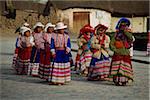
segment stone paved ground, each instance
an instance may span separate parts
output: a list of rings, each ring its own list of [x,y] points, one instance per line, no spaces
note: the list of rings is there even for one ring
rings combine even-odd
[[[21,76],[15,75],[13,70],[11,67],[12,55],[14,47],[14,44],[15,38],[11,37],[12,38],[1,38],[0,47],[1,49],[0,54],[0,58],[1,64],[0,62],[1,73],[0,77],[1,83],[0,82],[1,89],[0,94],[1,99],[0,100],[149,100],[149,76],[148,72],[149,68],[148,64],[139,63],[135,62],[132,62],[135,75],[135,81],[132,86],[119,87],[121,86],[116,86],[111,82],[92,82],[86,81],[85,77],[77,76],[79,75],[72,74],[72,80],[70,84],[62,86],[57,86],[49,85],[44,81],[43,81],[38,78],[22,75]],[[75,55],[75,53],[73,53],[73,58]]]

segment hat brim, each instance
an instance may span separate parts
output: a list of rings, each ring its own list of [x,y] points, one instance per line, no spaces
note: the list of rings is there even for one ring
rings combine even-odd
[[[83,33],[87,32],[91,32],[94,33],[94,30],[87,29],[82,31]]]
[[[84,28],[80,30],[80,33],[83,34],[87,32],[95,33],[94,32],[96,31],[93,29],[88,29],[90,28],[86,29],[84,29]]]
[[[55,25],[48,25],[50,26],[46,26],[44,30],[46,32],[48,31],[46,30],[50,27],[51,28],[55,28]]]
[[[95,31],[96,30],[100,28],[102,28],[106,30],[108,29],[108,27],[104,25],[100,24],[99,24],[95,27]]]
[[[29,31],[31,34],[31,29],[27,28],[25,29],[23,29],[22,34],[23,36],[25,32]]]
[[[53,28],[56,26],[54,25],[49,25],[44,28],[47,28],[52,27]]]
[[[60,27],[56,27],[56,30],[64,29],[67,28],[67,25]]]
[[[38,27],[40,27],[44,28],[44,25],[36,25],[32,28],[34,29]]]

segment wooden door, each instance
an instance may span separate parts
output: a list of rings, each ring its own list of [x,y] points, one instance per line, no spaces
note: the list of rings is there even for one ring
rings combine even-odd
[[[74,12],[73,15],[73,33],[78,34],[79,34],[80,29],[85,25],[90,23],[89,14],[89,12]]]

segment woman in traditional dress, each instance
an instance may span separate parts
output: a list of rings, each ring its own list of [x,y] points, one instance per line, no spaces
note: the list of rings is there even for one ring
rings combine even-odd
[[[76,58],[76,71],[77,71],[85,76],[87,76],[88,72],[88,68],[89,68],[92,56],[92,53],[90,49],[91,49],[91,40],[94,33],[94,28],[88,24],[86,25],[80,30],[80,34],[77,41],[79,49],[78,48],[78,52]]]
[[[67,26],[66,24],[65,26],[63,22],[58,22],[56,25],[57,32],[56,35],[53,36],[51,43],[51,47],[52,55],[54,59],[54,61],[52,63],[52,70],[50,84],[53,84],[62,85],[67,83],[70,82],[71,78],[70,63],[69,58],[69,54],[71,51],[71,47],[70,38],[66,33],[65,35],[64,29],[68,27]]]
[[[43,31],[44,26],[41,22],[37,22],[34,27],[33,26],[34,32],[32,34],[34,38],[35,46],[33,46],[31,54],[31,58],[29,70],[29,74],[33,76],[38,76],[38,72],[40,60],[40,50],[41,48],[44,49],[44,41],[45,43],[43,36],[44,36]]]
[[[92,54],[93,52],[92,59],[90,65],[88,77],[88,80],[104,80],[108,79],[110,67],[110,61],[108,51],[110,40],[109,35],[108,37],[105,33],[108,28],[109,27],[104,26],[106,25],[98,24],[95,28],[95,36],[93,36],[91,44],[91,48]]]
[[[24,23],[23,26],[16,29],[15,33],[18,33],[19,35],[17,37],[15,45],[15,51],[13,57],[12,67],[15,69],[16,69],[16,60],[18,56],[18,53],[19,47],[17,47],[18,40],[20,39],[22,33],[21,32],[24,27],[28,27],[29,29],[29,24],[28,23]]]
[[[48,81],[49,77],[50,77],[51,65],[50,66],[52,58],[50,50],[51,40],[51,39],[54,34],[53,32],[54,30],[55,25],[54,25],[51,23],[47,23],[45,29],[44,37],[43,37],[45,42],[41,44],[44,45],[44,48],[41,48],[40,51],[40,61],[39,70],[39,74],[40,78],[45,79]]]
[[[16,64],[17,70],[17,74],[22,75],[27,75],[28,71],[28,67],[30,62],[31,51],[33,44],[34,46],[33,37],[31,36],[31,32],[30,28],[25,27],[23,28],[21,34],[22,32],[22,35],[18,41],[17,44],[18,49],[19,47],[18,51],[17,66]]]
[[[116,31],[117,30],[114,36],[111,40],[110,45],[111,50],[114,51],[114,54],[112,58],[112,63],[110,73],[110,77],[114,79],[113,80],[115,84],[116,85],[123,86],[132,81],[133,81],[133,71],[131,63],[130,54],[129,48],[130,48],[133,41],[132,34],[129,30],[130,22],[129,20],[125,18],[121,18],[118,23],[116,27]]]

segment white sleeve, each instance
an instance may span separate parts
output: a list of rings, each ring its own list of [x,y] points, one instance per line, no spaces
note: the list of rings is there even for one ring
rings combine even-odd
[[[18,37],[18,41],[16,45],[18,47],[23,47],[21,45],[22,39],[21,38],[23,37]]]
[[[35,45],[33,36],[30,36],[30,42],[32,45],[33,47]]]

